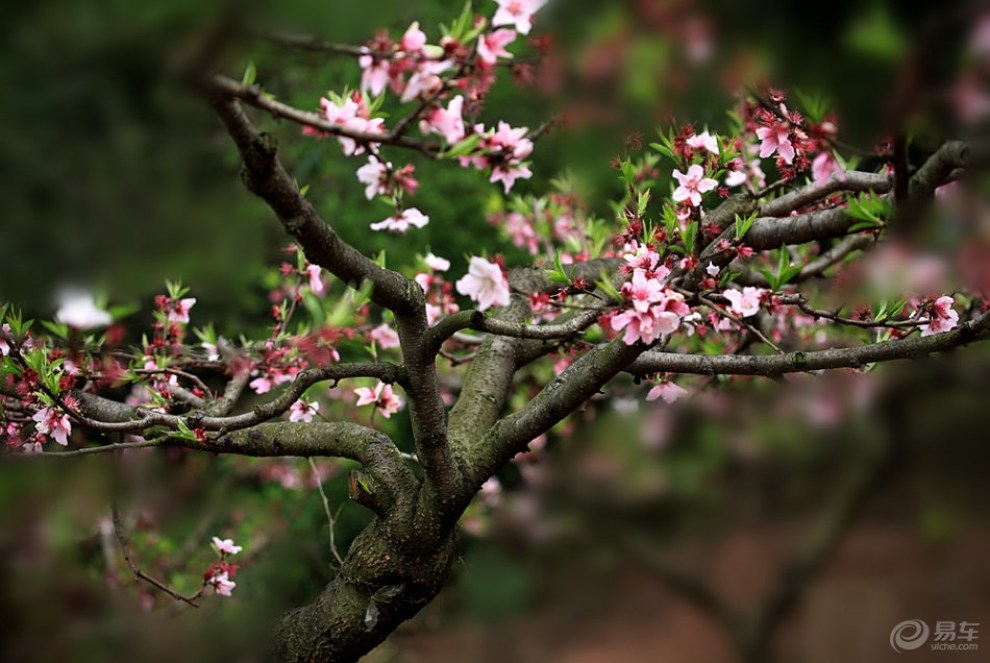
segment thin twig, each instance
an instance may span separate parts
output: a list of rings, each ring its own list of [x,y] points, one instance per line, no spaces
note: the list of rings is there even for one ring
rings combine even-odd
[[[343,566],[344,561],[337,549],[335,538],[335,519],[330,507],[329,501],[322,485],[322,478],[318,466],[311,456],[308,460],[315,479],[316,485],[322,500],[324,510],[328,521],[329,529],[329,548],[333,557],[337,562],[337,567],[332,563],[330,564],[331,568],[338,569]]]
[[[146,573],[135,564],[130,555],[128,538],[122,524],[120,515],[115,496],[111,500],[112,520],[116,537],[124,558],[135,579],[147,582],[170,596],[177,601],[181,601],[195,608],[200,606],[195,602],[202,596],[205,585],[194,595],[187,597]]]

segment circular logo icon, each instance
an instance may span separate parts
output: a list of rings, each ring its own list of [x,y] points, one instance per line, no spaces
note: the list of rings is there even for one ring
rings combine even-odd
[[[924,621],[917,619],[912,619],[901,622],[892,629],[890,636],[890,643],[892,648],[899,653],[905,651],[914,650],[924,645],[928,638],[929,634],[929,627]]]

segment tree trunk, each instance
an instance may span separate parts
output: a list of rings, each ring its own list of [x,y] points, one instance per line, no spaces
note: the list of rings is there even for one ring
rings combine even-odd
[[[455,543],[453,533],[445,533],[438,537],[423,536],[412,527],[407,535],[399,538],[389,534],[380,520],[375,520],[354,541],[339,573],[312,604],[293,610],[281,618],[276,628],[273,656],[277,661],[347,663],[358,660],[379,644],[403,622],[413,616],[436,596],[445,584],[454,558]]]

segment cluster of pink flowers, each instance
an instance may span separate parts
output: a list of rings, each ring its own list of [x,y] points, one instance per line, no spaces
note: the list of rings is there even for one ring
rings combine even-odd
[[[350,132],[362,134],[371,137],[372,142],[375,136],[385,135],[384,119],[370,117],[370,110],[367,103],[362,94],[356,92],[345,99],[336,102],[322,97],[320,101],[326,121]],[[364,143],[350,136],[339,136],[338,139],[346,156],[362,155],[366,150]],[[307,129],[305,133],[317,135],[322,135],[320,131]]]
[[[811,170],[812,180],[819,185],[834,175],[841,178],[844,171],[832,151],[830,142],[837,132],[837,127],[833,119],[824,119],[818,124],[810,123],[799,113],[788,109],[785,95],[778,90],[770,90],[768,107],[758,106],[752,101],[744,103],[742,110],[746,129],[754,134],[759,143],[759,157],[763,159],[775,156],[778,170],[785,179],[792,179],[799,173]]]
[[[470,260],[468,273],[456,282],[456,291],[478,303],[478,309],[484,311],[494,306],[508,306],[510,299],[510,286],[501,266],[482,257],[474,256]]]
[[[674,291],[665,282],[671,271],[664,265],[659,264],[659,255],[647,245],[629,244],[623,257],[634,276],[622,286],[621,293],[632,307],[613,316],[610,323],[612,328],[618,331],[624,330],[623,342],[630,345],[638,342],[652,344],[665,334],[672,334],[680,327],[682,319],[691,313],[681,294]]]
[[[224,597],[230,597],[236,584],[233,580],[240,566],[228,563],[227,558],[242,551],[242,547],[237,545],[230,539],[222,539],[213,536],[212,543],[220,559],[209,566],[203,575],[204,583],[213,587],[217,594]]]
[[[415,194],[420,184],[414,177],[415,168],[414,164],[408,164],[397,171],[390,162],[383,162],[373,155],[369,159],[368,163],[357,170],[357,177],[360,182],[365,185],[365,193],[368,200],[372,200],[376,196],[387,196],[396,197],[403,193],[411,196]]]
[[[354,391],[358,398],[356,405],[360,407],[368,405],[373,405],[382,416],[387,419],[401,410],[404,404],[403,399],[395,393],[391,385],[379,381],[374,388],[363,387],[357,388]]]
[[[306,368],[305,362],[296,354],[291,346],[280,345],[270,339],[262,347],[260,361],[254,366],[254,373],[256,377],[249,382],[249,386],[258,394],[264,394],[270,392],[273,388],[285,383],[293,381],[300,371]],[[331,348],[327,358],[338,362],[340,358],[336,350]]]
[[[486,130],[482,124],[475,125],[474,132],[482,138],[479,144],[480,154],[461,158],[461,164],[466,167],[472,165],[479,170],[491,170],[490,182],[501,182],[507,194],[518,179],[529,179],[533,174],[524,161],[532,154],[534,144],[528,137],[528,127],[514,128],[500,120],[496,130]]]
[[[68,437],[71,433],[71,424],[68,415],[53,407],[45,407],[34,414],[32,418],[36,425],[36,429],[38,433],[49,436],[62,446],[68,446]],[[41,450],[37,448],[35,450]]]

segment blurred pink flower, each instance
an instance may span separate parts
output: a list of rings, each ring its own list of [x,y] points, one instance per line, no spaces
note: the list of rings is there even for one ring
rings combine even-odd
[[[470,260],[468,274],[456,282],[456,289],[458,293],[469,297],[478,304],[479,310],[484,311],[493,306],[505,306],[509,304],[510,298],[510,291],[508,282],[499,266],[481,257],[474,256]]]

